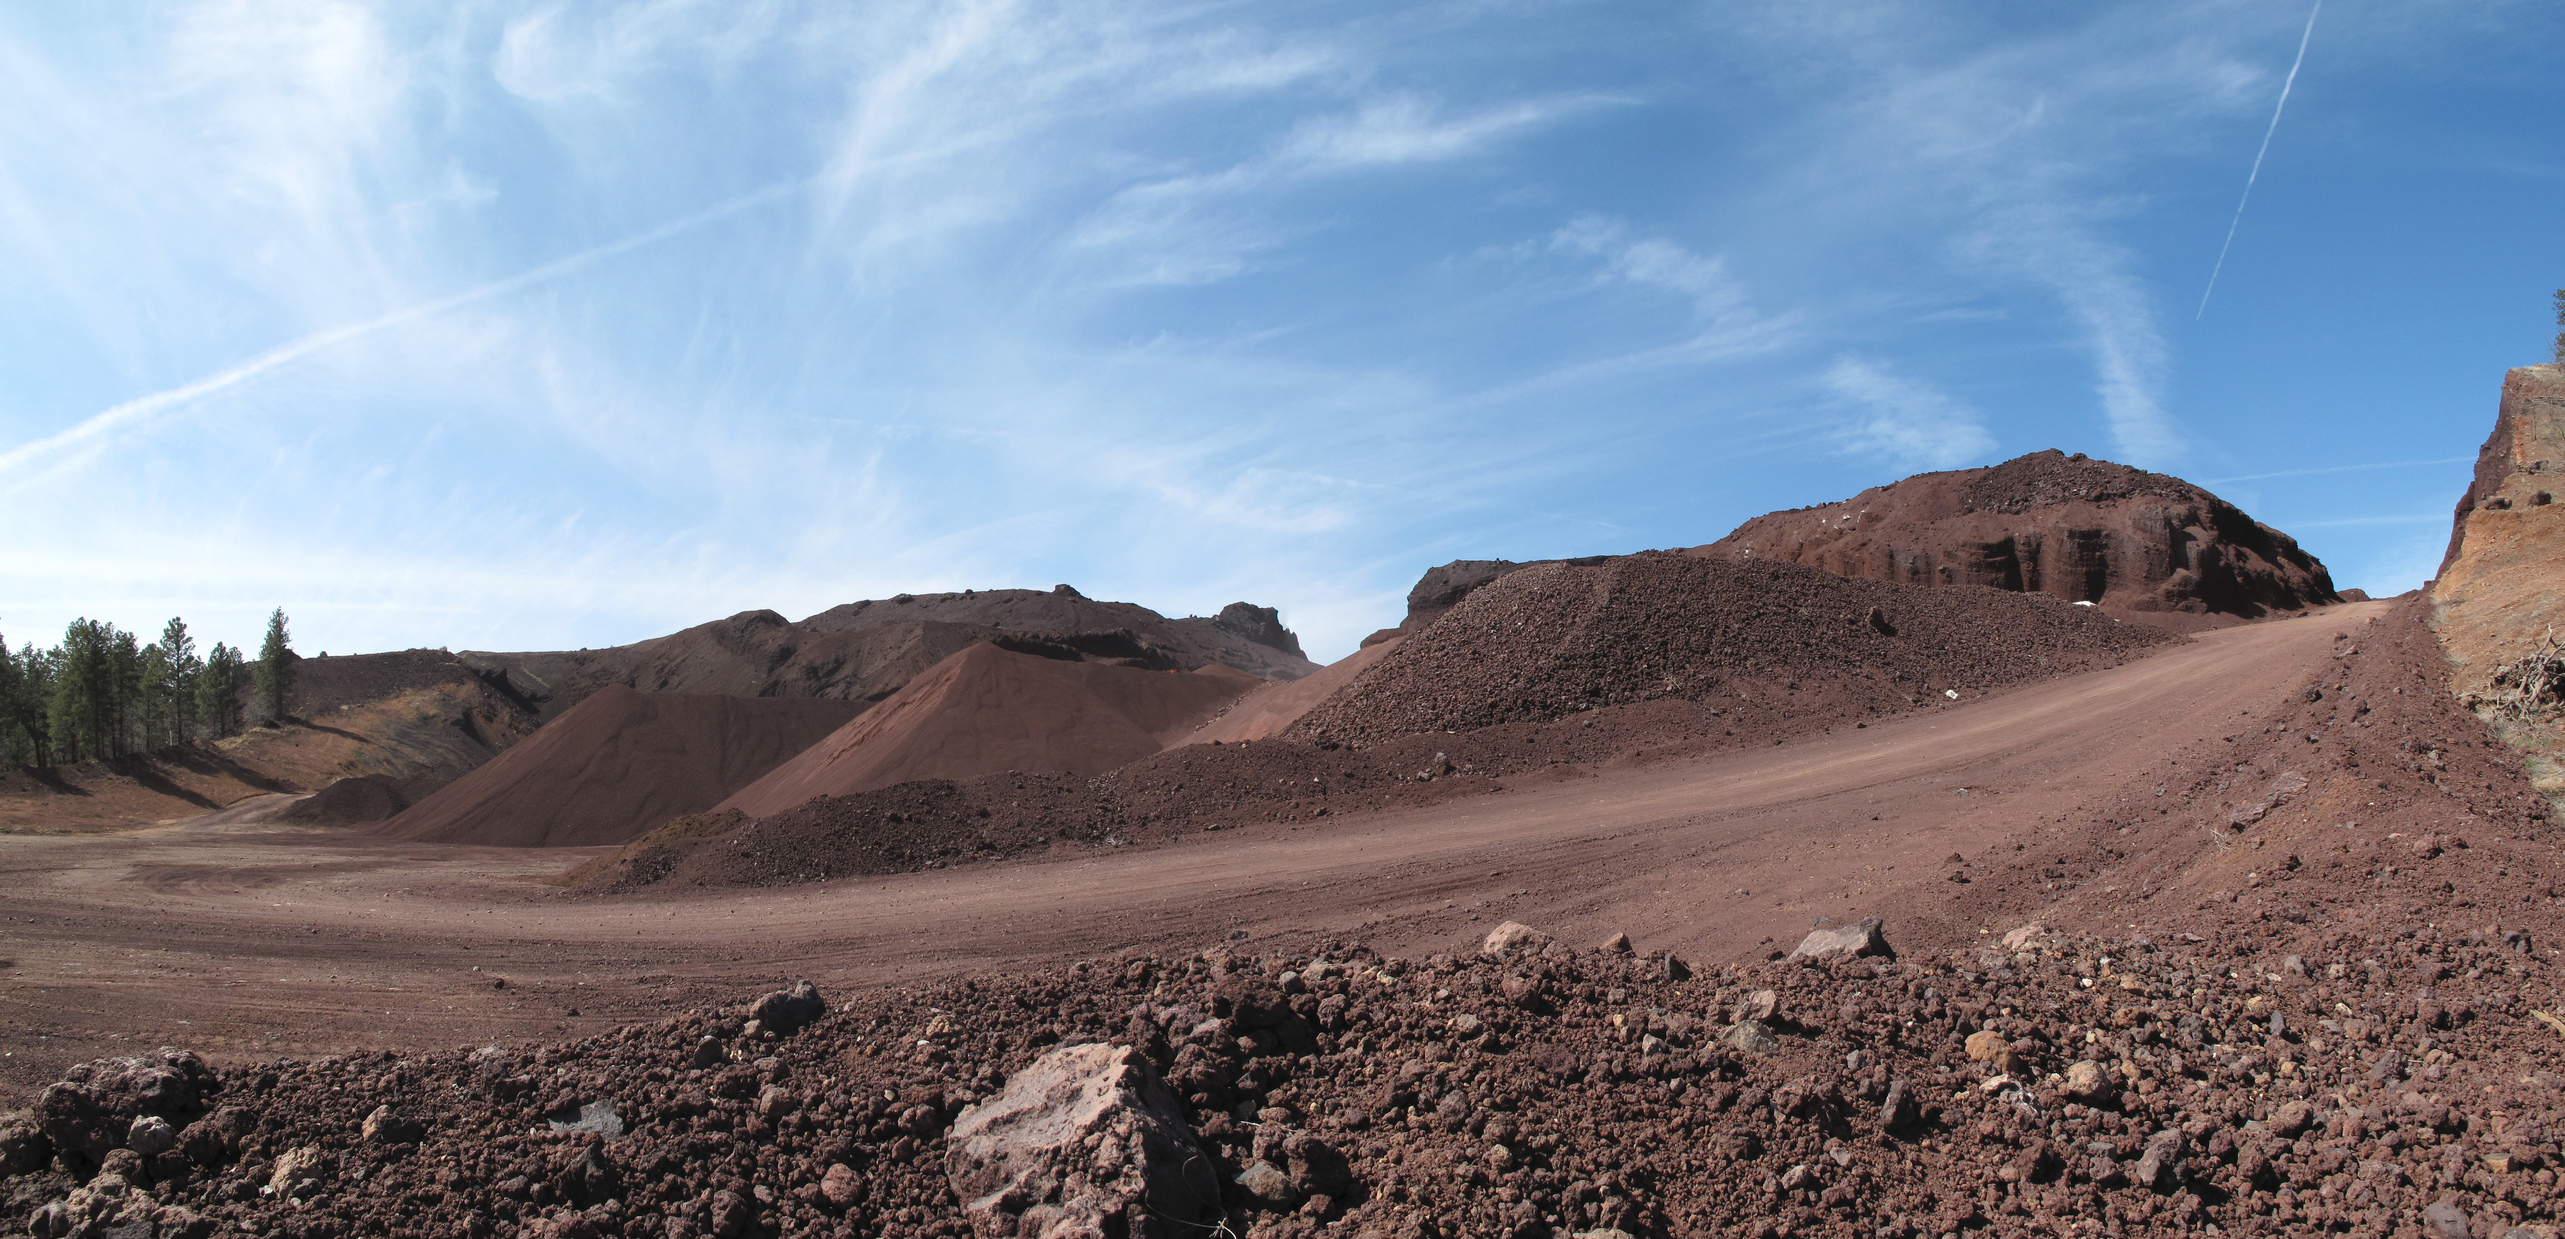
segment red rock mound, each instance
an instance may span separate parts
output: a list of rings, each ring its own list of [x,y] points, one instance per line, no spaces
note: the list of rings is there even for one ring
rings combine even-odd
[[[1903,710],[1951,690],[1966,695],[2116,661],[2172,638],[2169,634],[2051,599],[1976,588],[1941,590],[1846,578],[1787,563],[1649,552],[1588,565],[1563,562],[1523,568],[1487,582],[1294,725],[1285,735],[1317,741],[1377,742],[1401,735],[1543,720],[1597,707],[1670,700],[1781,705],[1785,714],[1839,715]]]
[[[1757,516],[1718,541],[1689,553],[1707,557],[1806,564],[1843,576],[1919,585],[1977,585],[2097,604],[2122,613],[2258,617],[2340,601],[2325,568],[2291,539],[2197,486],[2169,476],[2050,450],[1979,469],[1923,474],[1862,492],[1840,503]]]
[[[616,684],[647,691],[879,701],[948,656],[980,641],[1032,639],[1071,646],[1086,660],[1195,669],[1218,664],[1263,679],[1294,679],[1316,670],[1272,609],[1235,602],[1215,617],[1168,618],[1136,604],[1090,600],[1064,584],[1049,590],[972,590],[854,602],[793,621],[771,610],[750,611],[657,638],[606,649],[523,653],[465,652],[462,662],[548,720],[602,686]]]
[[[819,795],[843,795],[923,779],[962,779],[1005,771],[1100,772],[1152,754],[1258,683],[1250,676],[1218,666],[1195,672],[1160,671],[1041,656],[981,643],[948,658],[878,705],[719,804],[760,818],[789,810]]]
[[[677,815],[705,810],[841,726],[862,708],[861,703],[827,700],[652,694],[610,685],[466,776],[401,812],[383,827],[391,837],[431,842],[525,847],[565,847],[622,843]]]

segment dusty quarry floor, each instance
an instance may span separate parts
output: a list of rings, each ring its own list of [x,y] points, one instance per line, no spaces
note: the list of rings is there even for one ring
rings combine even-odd
[[[1626,929],[1641,948],[1712,962],[1760,956],[1766,938],[1790,945],[1816,921],[1882,914],[1899,945],[1950,945],[1988,930],[1986,882],[1955,882],[1949,860],[2107,839],[2112,816],[2195,811],[2159,798],[2157,776],[2287,705],[2327,663],[2337,642],[2386,610],[2373,602],[2300,619],[2217,631],[2124,666],[1765,750],[1616,766],[1430,810],[1225,831],[1162,846],[1064,852],[1051,858],[785,889],[611,898],[565,895],[544,881],[595,850],[505,850],[398,845],[212,818],[118,834],[0,836],[0,1087],[30,1091],[78,1060],[168,1043],[219,1056],[315,1055],[355,1047],[432,1048],[588,1032],[809,977],[831,993],[950,972],[1107,955],[1127,948],[1188,949],[1228,937],[1360,936],[1386,952],[1449,949],[1513,918],[1586,942]]]

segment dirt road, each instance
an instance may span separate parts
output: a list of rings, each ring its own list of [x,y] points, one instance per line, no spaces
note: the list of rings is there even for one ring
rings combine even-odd
[[[1451,949],[1509,917],[1585,941],[1625,929],[1646,948],[1723,960],[1794,942],[1816,919],[1887,915],[1893,938],[1918,946],[1958,940],[1987,927],[1942,862],[2032,840],[2098,805],[2145,805],[2152,775],[2250,714],[2278,708],[2326,663],[2336,633],[2355,632],[2386,604],[2354,604],[2302,619],[2224,630],[2123,666],[1777,748],[1607,768],[1426,811],[1227,831],[1159,848],[1084,850],[1040,860],[777,890],[611,899],[563,896],[541,881],[594,852],[399,846],[256,826],[180,825],[110,836],[0,838],[0,1086],[23,1092],[81,1058],[178,1043],[214,1056],[312,1055],[355,1046],[448,1046],[568,1032],[741,995],[801,975],[837,992],[951,970],[1099,955],[1132,946],[1187,948],[1231,936],[1357,936],[1393,952]]]

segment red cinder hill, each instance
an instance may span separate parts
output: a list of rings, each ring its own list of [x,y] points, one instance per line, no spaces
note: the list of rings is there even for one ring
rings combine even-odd
[[[439,843],[557,847],[622,843],[675,816],[706,810],[854,717],[863,703],[831,700],[647,693],[609,685],[478,768],[398,814],[381,829],[392,837]]]
[[[1197,671],[1152,670],[1038,656],[984,644],[965,649],[913,680],[905,688],[720,804],[758,818],[782,812],[820,795],[844,795],[921,779],[963,779],[1006,771],[1099,773],[1155,753],[1258,684],[1254,677],[1217,665]]]

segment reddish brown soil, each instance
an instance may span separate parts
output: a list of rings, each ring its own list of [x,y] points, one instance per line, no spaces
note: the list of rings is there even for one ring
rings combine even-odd
[[[2180,479],[2050,450],[1979,469],[1917,475],[1833,504],[1763,515],[1693,553],[1722,559],[1779,561],[1816,566],[1840,575],[1924,585],[1978,585],[2047,595],[2133,613],[2211,613],[2252,618],[2339,601],[2325,568],[2291,539],[2205,491]]]
[[[296,1234],[395,1232],[406,1213],[649,1235],[733,1192],[762,1233],[958,1234],[938,1167],[941,1124],[1054,1038],[1128,1037],[1166,1064],[1214,1153],[1236,1167],[1272,1132],[1219,1116],[1231,1100],[1261,1101],[1349,1157],[1354,1182],[1321,1218],[1239,1217],[1240,1231],[1532,1235],[1615,1223],[1635,1235],[2053,1233],[2082,1220],[2127,1233],[2420,1233],[2423,1206],[2444,1197],[2482,1234],[2555,1217],[2547,1180],[2565,1110],[2539,1010],[2557,1005],[2557,830],[2484,730],[2437,690],[2441,657],[2411,600],[2213,633],[2122,666],[1788,744],[1599,767],[1406,811],[1362,812],[1022,862],[709,899],[491,900],[541,868],[493,852],[451,856],[241,838],[218,852],[168,838],[0,840],[0,912],[16,913],[0,1069],[27,1083],[117,1035],[250,1055],[245,1044],[428,1047],[744,994],[800,971],[851,997],[819,1026],[696,1076],[683,1056],[720,1013],[484,1056],[429,1052],[230,1069],[218,1102],[242,1109],[242,1138],[191,1169],[168,1165],[166,1198],[233,1225]],[[1662,962],[1577,952],[1501,965],[1425,959],[1471,942],[1501,915],[1593,943],[1615,927],[1697,962],[1693,980],[1666,980]],[[1882,913],[1901,961],[1808,969],[1751,962],[1811,921]],[[1780,994],[1779,1047],[1743,1053],[1707,1041],[1734,996],[1767,986]],[[310,1142],[339,1163],[301,1206],[257,1193],[266,1162]],[[611,1099],[635,1131],[603,1145],[532,1130],[562,1105]],[[1960,1042],[1991,1027],[2024,1059],[2017,1096],[1986,1092]],[[2135,1081],[2125,1098],[2088,1108],[2049,1077],[2086,1056]],[[1290,1055],[1243,1055],[1234,1034],[1276,1003],[1306,1021]],[[384,1100],[428,1124],[416,1148],[363,1146],[349,1132]],[[1315,953],[1387,972],[1262,998]],[[1980,951],[1992,935],[2035,916],[2071,936],[2021,953]],[[841,1209],[812,1190],[829,1163],[854,1166],[866,1192]],[[43,1171],[8,1181],[23,1208],[70,1186]],[[774,1081],[801,1106],[758,1117],[745,1101]],[[920,966],[954,974],[928,988],[892,980]],[[2154,1143],[2163,1179],[2131,1183]],[[1246,942],[1197,954],[1234,925]]]
[[[1651,552],[1589,564],[1554,563],[1525,568],[1487,583],[1301,719],[1285,735],[1313,740],[1370,743],[1400,735],[1554,719],[1576,711],[1640,701],[1680,700],[1723,709],[1723,703],[1781,703],[1792,717],[1851,718],[1909,710],[1956,690],[1961,697],[2111,662],[2167,641],[2166,634],[2052,600],[1981,589],[1954,592],[1840,577],[1798,565],[1699,558]]]
[[[780,813],[821,795],[842,796],[916,780],[969,778],[1007,771],[1058,773],[1107,770],[1156,751],[1259,682],[1226,668],[1193,672],[1155,671],[1030,655],[982,643],[955,654],[874,707],[726,799],[718,807],[760,817]]]
[[[396,839],[516,847],[578,847],[627,841],[673,817],[710,808],[854,717],[860,705],[834,700],[745,698],[645,693],[610,685],[469,775],[426,797],[385,824],[383,834]]]

